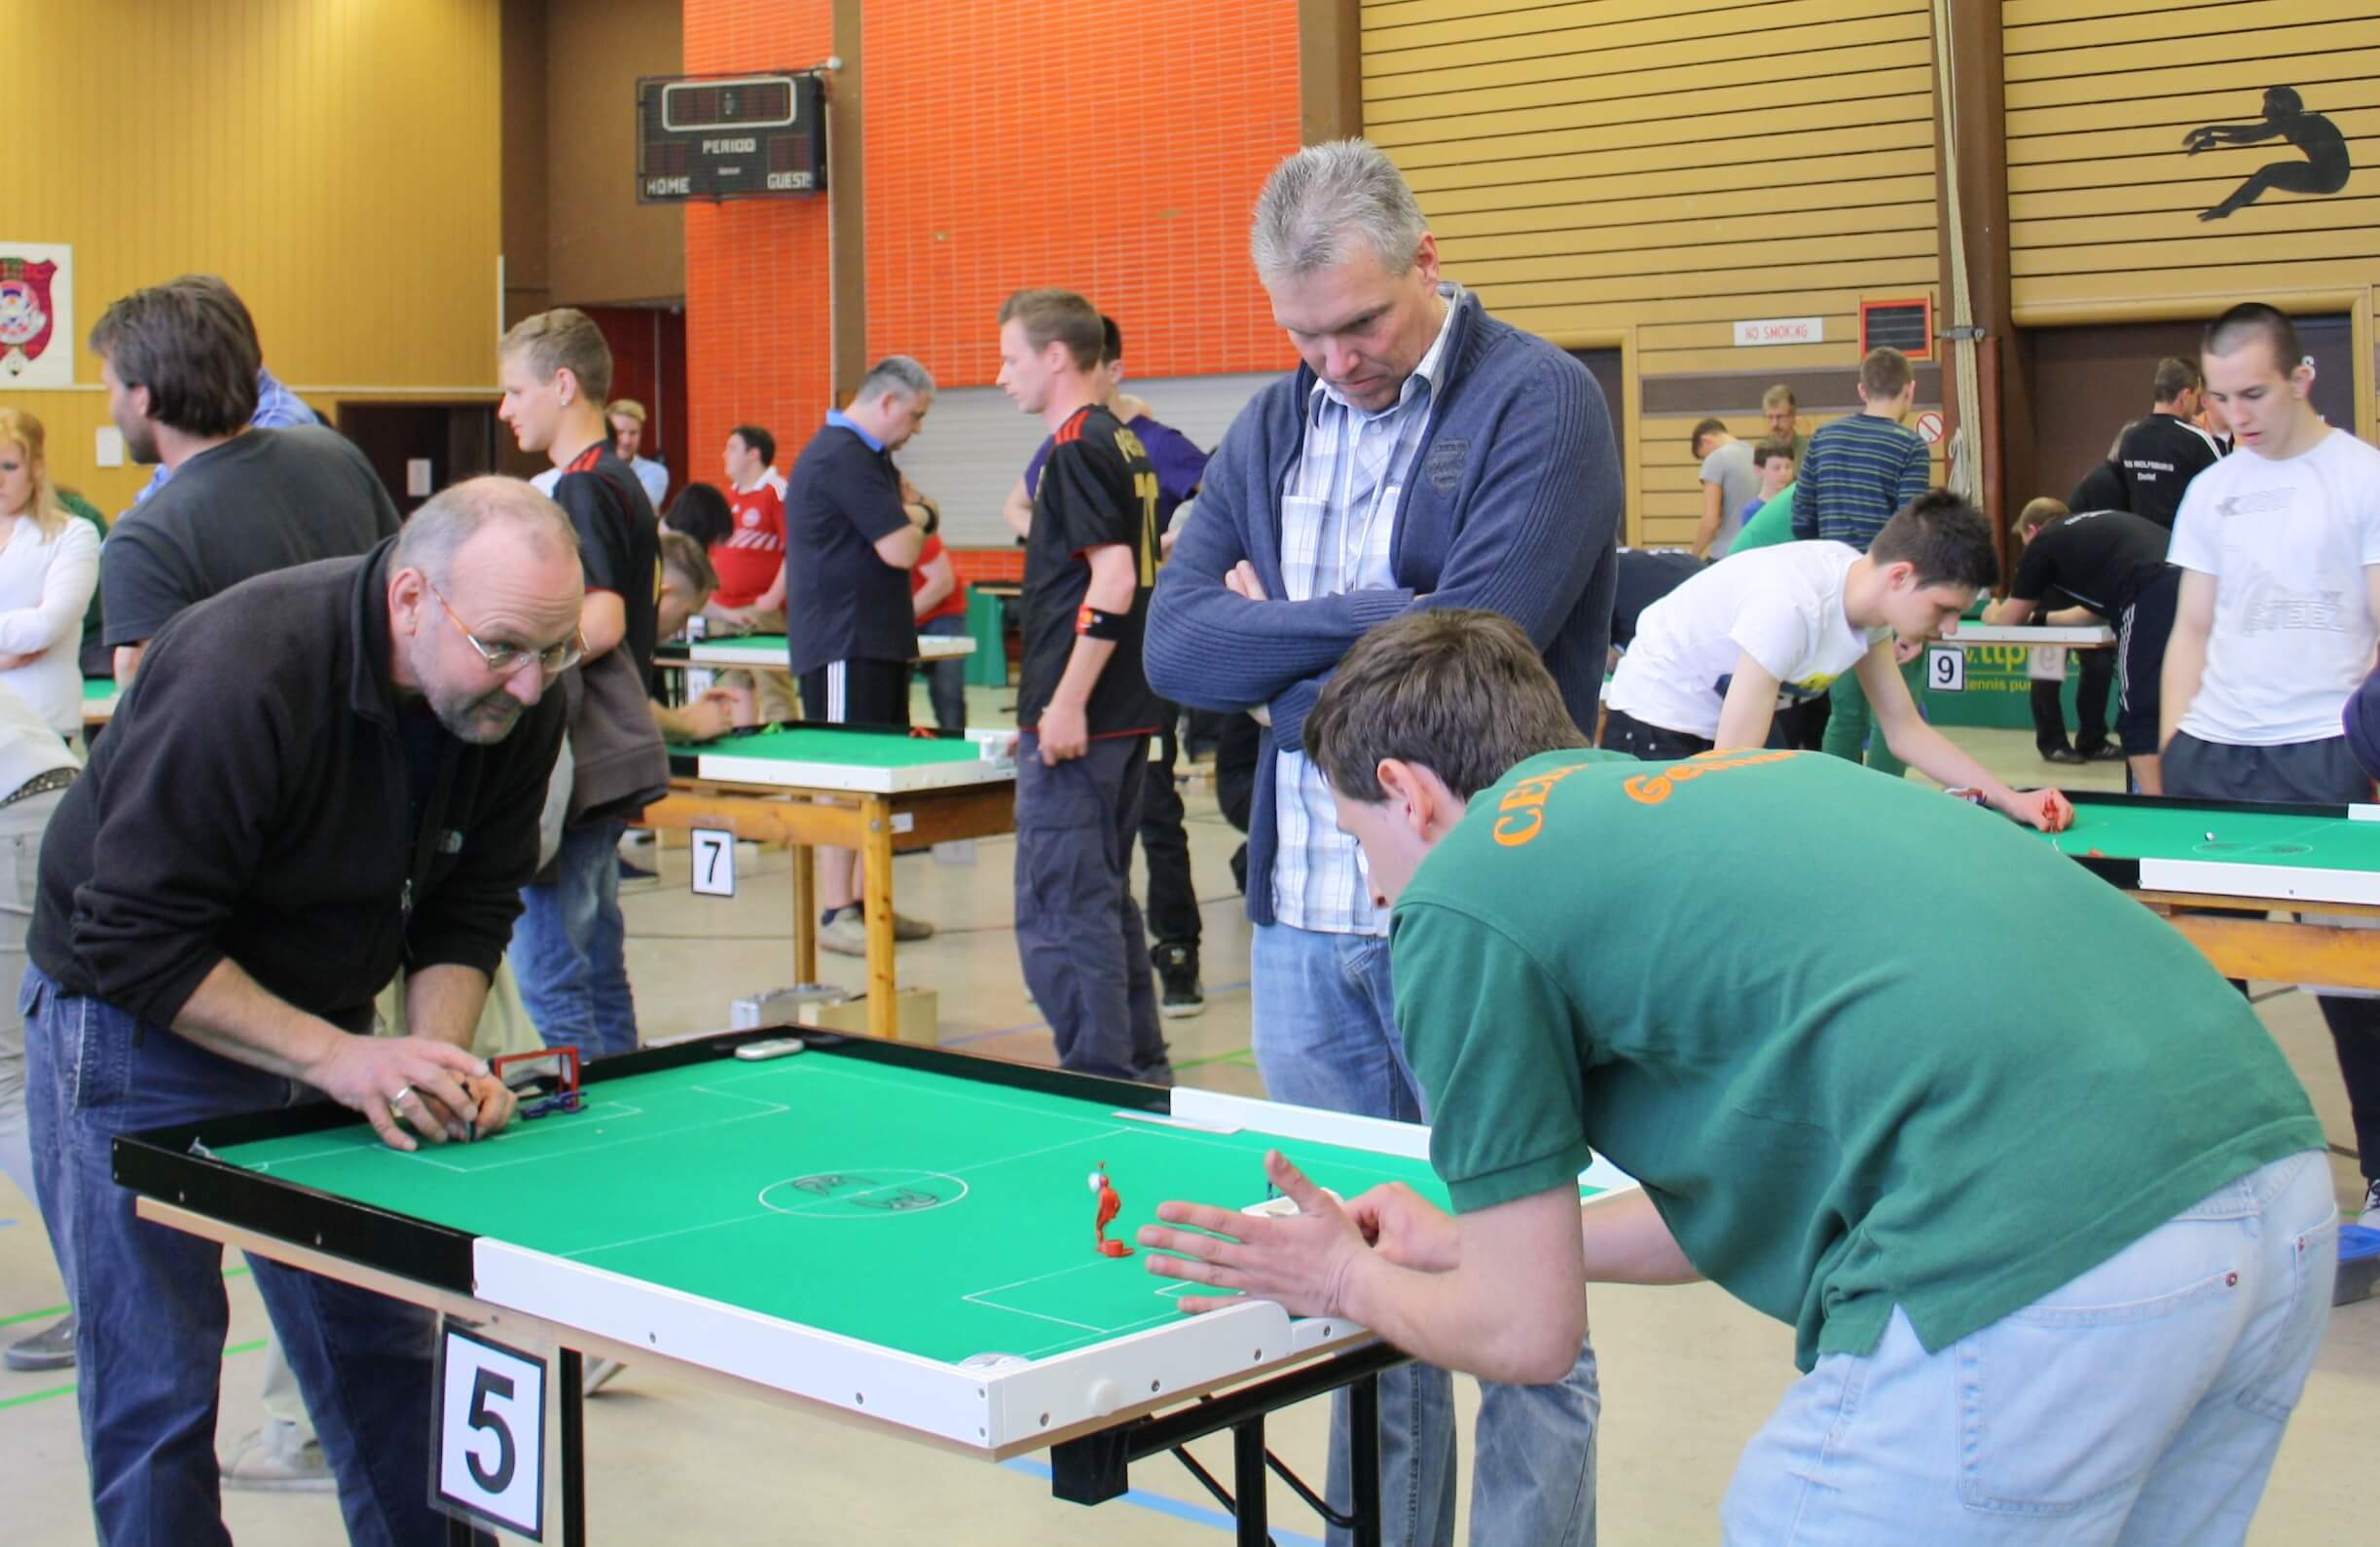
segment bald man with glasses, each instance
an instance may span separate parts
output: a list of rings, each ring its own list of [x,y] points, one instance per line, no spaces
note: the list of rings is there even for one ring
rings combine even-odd
[[[554,680],[583,654],[581,564],[574,530],[560,508],[517,480],[484,477],[442,492],[369,555],[303,566],[250,580],[180,613],[159,633],[87,771],[65,793],[45,842],[25,983],[29,1113],[41,1202],[78,1319],[79,1400],[100,1540],[223,1544],[213,1436],[227,1312],[219,1245],[141,1221],[110,1174],[110,1141],[121,1133],[326,1098],[358,1112],[398,1151],[486,1138],[512,1118],[514,1099],[468,1048],[537,858],[538,818],[566,718]],[[426,1502],[434,1319],[425,1311],[259,1260],[252,1271],[337,1478],[350,1539],[361,1544],[447,1539]],[[374,1037],[373,998],[403,967],[406,1037]]]

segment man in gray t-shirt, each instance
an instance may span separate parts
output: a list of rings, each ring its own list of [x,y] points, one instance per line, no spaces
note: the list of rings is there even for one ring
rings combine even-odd
[[[1724,558],[1742,523],[1744,506],[1759,496],[1762,480],[1752,461],[1752,446],[1734,437],[1717,418],[1705,418],[1695,426],[1692,437],[1693,455],[1699,460],[1703,510],[1692,550],[1697,558]]]

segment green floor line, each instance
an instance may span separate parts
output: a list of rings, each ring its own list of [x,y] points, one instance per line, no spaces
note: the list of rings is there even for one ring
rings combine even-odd
[[[31,1321],[63,1316],[69,1308],[63,1305],[18,1313],[0,1318],[0,1328]],[[237,1266],[224,1270],[222,1275],[226,1280],[249,1276],[251,1271],[246,1266]]]
[[[1198,1058],[1175,1061],[1174,1066],[1177,1070],[1188,1070],[1224,1062],[1237,1062],[1253,1064],[1250,1049],[1240,1049],[1221,1053],[1205,1055]]]
[[[69,1383],[0,1400],[0,1412],[73,1393],[79,1388],[76,1382]],[[255,1351],[266,1346],[266,1340],[256,1340],[250,1342],[229,1345],[224,1350],[225,1357]]]

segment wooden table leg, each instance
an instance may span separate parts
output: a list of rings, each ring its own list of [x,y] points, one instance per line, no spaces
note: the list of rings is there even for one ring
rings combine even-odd
[[[893,858],[890,804],[881,796],[867,795],[860,802],[865,840],[861,851],[863,905],[867,950],[867,1023],[870,1036],[897,1041],[898,1026],[895,960],[896,944],[893,921]]]
[[[792,939],[795,983],[805,985],[818,981],[818,917],[814,848],[804,844],[789,844],[792,909]]]

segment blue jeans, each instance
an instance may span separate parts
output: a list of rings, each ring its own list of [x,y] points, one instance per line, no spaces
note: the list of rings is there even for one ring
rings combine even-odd
[[[968,656],[954,656],[927,663],[922,669],[928,683],[929,696],[936,727],[947,732],[966,729],[965,687]],[[918,626],[920,635],[939,637],[969,637],[970,631],[964,613],[935,618]]]
[[[618,901],[617,845],[627,824],[604,819],[566,829],[555,864],[556,881],[523,888],[524,912],[516,924],[509,951],[524,1000],[540,1034],[549,1046],[572,1046],[587,1059],[635,1050],[639,1044],[634,1003],[624,960],[625,927]]]
[[[2326,1325],[2337,1252],[2336,1208],[2325,1156],[2315,1151],[2286,1158],[2240,1178],[2030,1307],[1928,1355],[1900,1311],[1873,1354],[1825,1356],[1793,1388],[1744,1453],[1721,1510],[1727,1542],[1767,1546],[1896,1540],[1943,1547],[2216,1545],[2242,1542]]]
[[[1427,1117],[1397,1034],[1386,939],[1271,925],[1255,928],[1252,960],[1253,1050],[1269,1097],[1300,1105],[1413,1122]],[[1471,1540],[1485,1544],[1527,1543],[1535,1547],[1590,1547],[1594,1539],[1593,1463],[1599,1391],[1593,1349],[1583,1344],[1578,1362],[1562,1381],[1533,1387],[1482,1381],[1482,1404],[1474,1437]],[[1387,1547],[1448,1547],[1454,1536],[1456,1463],[1451,1377],[1444,1370],[1410,1363],[1380,1376],[1383,1540]],[[1342,1512],[1349,1502],[1346,1398],[1335,1397],[1328,1499]],[[1334,1529],[1335,1547],[1347,1537]]]
[[[20,1003],[26,1016],[29,1112],[41,1206],[78,1321],[78,1401],[99,1538],[108,1547],[227,1547],[214,1445],[221,1371],[229,1315],[218,1243],[135,1218],[133,1195],[112,1181],[109,1145],[117,1134],[312,1099],[306,1086],[221,1057],[101,1001],[64,994],[38,967],[27,966]],[[426,1504],[436,1319],[429,1311],[251,1256],[254,1279],[296,1375],[336,1478],[349,1540],[367,1547],[445,1542],[446,1521]]]

